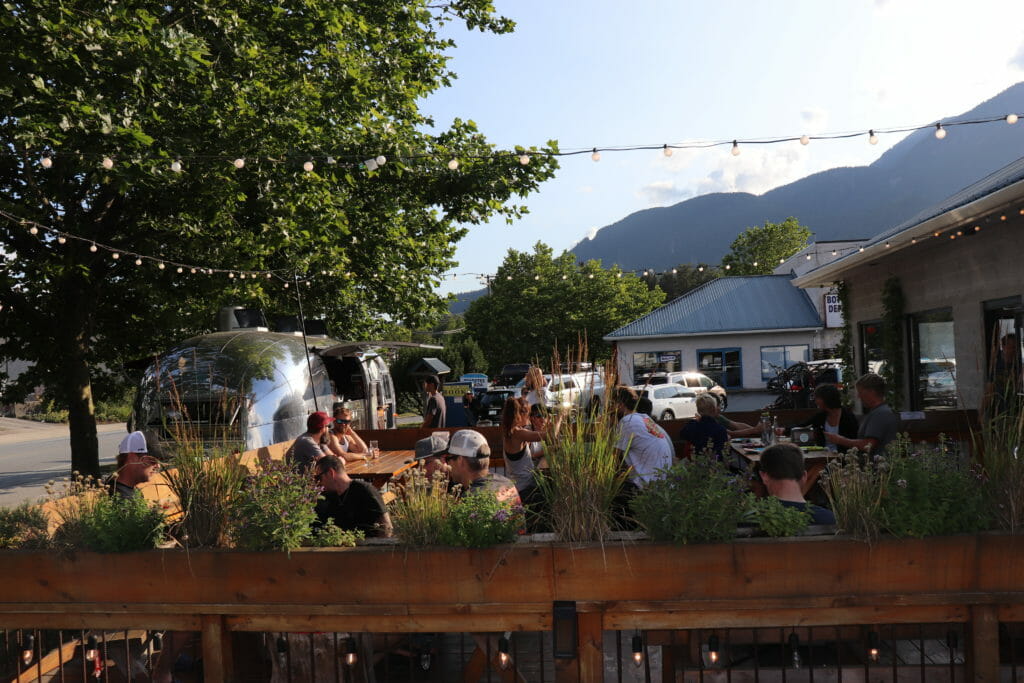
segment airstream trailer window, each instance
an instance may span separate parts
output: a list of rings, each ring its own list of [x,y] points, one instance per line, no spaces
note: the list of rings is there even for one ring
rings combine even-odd
[[[335,394],[343,401],[361,400],[365,397],[365,393],[362,366],[358,359],[353,357],[328,357],[323,359],[331,380],[335,388]]]

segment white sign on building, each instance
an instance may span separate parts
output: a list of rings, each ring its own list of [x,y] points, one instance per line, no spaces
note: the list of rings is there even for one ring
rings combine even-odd
[[[844,323],[842,305],[838,294],[834,292],[829,292],[824,295],[825,324],[826,328],[838,328],[843,327]]]

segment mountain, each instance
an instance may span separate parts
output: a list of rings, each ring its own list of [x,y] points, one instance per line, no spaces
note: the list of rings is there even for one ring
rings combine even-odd
[[[606,265],[617,264],[627,269],[667,269],[681,263],[718,263],[736,236],[746,228],[793,216],[814,232],[814,241],[867,238],[901,222],[1024,155],[1024,120],[1015,125],[997,123],[949,128],[946,139],[935,140],[933,128],[916,131],[884,153],[870,166],[836,168],[814,174],[759,195],[744,193],[713,193],[692,198],[674,205],[639,211],[599,230],[592,240],[584,240],[571,249],[580,262],[596,258]],[[944,124],[1024,112],[1024,81],[1013,86],[962,115],[942,120]],[[449,310],[461,314],[484,290],[459,294]]]

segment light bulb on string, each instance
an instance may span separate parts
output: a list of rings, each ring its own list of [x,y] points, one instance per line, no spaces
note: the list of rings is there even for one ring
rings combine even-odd
[[[109,170],[113,168],[114,164],[113,160],[109,157],[104,157],[101,164],[104,169]]]
[[[837,251],[838,250],[834,249],[830,251],[832,256],[837,256]]]
[[[594,279],[594,274],[592,273],[591,272],[588,276],[589,279]]]
[[[387,160],[387,159],[384,155],[380,155],[375,158],[375,161],[378,166],[382,166],[386,164]]]
[[[183,268],[181,267],[177,267],[176,270],[176,272],[180,274],[183,273]]]
[[[521,154],[518,159],[520,164],[525,166],[529,164],[530,162],[530,156],[527,154]]]
[[[663,153],[665,157],[671,157],[673,154],[673,149],[671,148],[666,144],[663,147]]]
[[[114,260],[119,260],[121,254],[115,251],[111,254],[111,258]]]
[[[447,167],[449,170],[454,171],[458,169],[459,163],[457,159],[453,158],[447,162]]]
[[[1012,113],[1007,115],[1005,119],[1008,124],[1012,125],[1017,123],[1018,119],[1018,114]]]
[[[540,277],[539,275],[535,275],[534,278],[535,281],[539,281]]]
[[[29,230],[30,234],[35,235],[37,235],[39,231],[37,227],[34,224]]]
[[[698,272],[703,272],[704,270],[704,266],[702,265],[698,267]]]
[[[809,144],[810,140],[809,136],[805,135],[802,135],[799,140],[799,141],[801,145],[805,146]]]
[[[752,264],[754,268],[758,267],[758,261],[754,261]]]
[[[784,259],[782,258],[780,258],[779,261],[780,264],[783,264],[784,263]]]
[[[725,266],[725,270],[727,270],[727,271],[731,269],[731,265],[730,264],[726,264]]]
[[[567,275],[564,274],[561,276],[562,280],[567,280]]]
[[[98,656],[98,640],[95,635],[91,635],[87,638],[87,642],[84,655],[86,661],[93,662]]]
[[[51,168],[53,163],[52,159],[48,156],[45,156],[41,159],[40,164],[43,168],[47,169]]]
[[[981,230],[981,226],[979,225],[974,226],[974,232],[978,232]]]
[[[737,140],[733,140],[732,144],[731,153],[734,156],[738,156],[741,151],[738,145]]]
[[[289,288],[289,283],[285,282],[287,283],[284,283],[284,287],[285,289]]]
[[[143,262],[141,258],[137,258],[135,261],[135,265],[137,266],[141,266]]]
[[[92,243],[89,248],[90,252],[94,253],[98,251],[98,246],[94,243]]]
[[[245,164],[245,160],[242,158],[237,158],[232,162],[235,169],[240,169],[244,168]]]
[[[196,268],[191,268],[190,271],[191,274],[196,274],[197,271]]]
[[[352,667],[357,663],[358,659],[356,644],[355,639],[350,636],[345,640],[344,655],[344,662],[346,666]]]
[[[858,248],[859,253],[860,252],[864,252],[864,247],[862,246]]]
[[[34,634],[27,634],[22,644],[22,654],[21,656],[22,662],[26,667],[32,662],[35,645],[35,641]]]
[[[312,172],[314,168],[314,163],[310,160],[306,160],[308,161],[304,162],[302,167],[305,172]]]
[[[498,641],[498,655],[499,665],[502,670],[507,670],[511,664],[511,656],[509,652],[511,632],[506,631]]]
[[[269,279],[273,276],[269,272],[265,274],[266,278],[267,279]]]
[[[805,257],[808,261],[812,259],[812,257],[811,253],[807,253]]]
[[[164,270],[166,266],[165,265],[163,262],[158,262],[158,269],[163,270]]]
[[[879,636],[877,632],[872,630],[868,634],[868,655],[871,662],[878,662],[880,657],[880,647]]]
[[[937,139],[941,140],[946,137],[946,130],[941,123],[936,123],[936,129],[934,134]]]
[[[67,240],[66,239],[63,235],[59,235],[57,239],[58,243],[62,245],[66,244]]]
[[[878,144],[878,137],[875,133],[874,130],[870,130],[868,140],[869,144],[874,145]]]
[[[181,161],[177,159],[171,163],[170,168],[171,172],[180,173],[182,169]]]
[[[593,148],[591,156],[592,161],[597,162],[601,161],[601,155],[599,151],[595,148]]]
[[[716,634],[712,634],[708,640],[708,650],[709,660],[713,666],[719,662],[720,643],[719,639]]]
[[[617,278],[621,278],[622,277],[622,273],[620,272],[619,271],[616,275]]]
[[[890,248],[891,244],[888,242],[885,243],[885,248]]]
[[[235,275],[233,272],[229,272],[228,275],[229,279],[234,279]]]

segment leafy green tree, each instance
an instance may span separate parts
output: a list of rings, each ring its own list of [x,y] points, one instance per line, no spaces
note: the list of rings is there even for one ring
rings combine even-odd
[[[98,468],[92,384],[119,370],[123,360],[149,356],[186,335],[209,330],[219,305],[242,304],[293,315],[300,288],[307,317],[323,317],[344,339],[370,335],[391,324],[418,325],[444,308],[434,289],[466,228],[497,216],[511,220],[525,209],[511,200],[526,195],[554,173],[555,159],[526,150],[496,150],[469,120],[437,123],[418,108],[426,95],[452,82],[446,54],[453,44],[440,29],[451,22],[498,33],[512,30],[512,22],[495,14],[489,0],[376,0],[371,3],[238,1],[227,3],[59,0],[11,0],[0,11],[0,213],[0,315],[0,358],[22,358],[35,364],[8,393],[12,397],[39,383],[69,409],[73,468],[94,474]],[[213,272],[194,272],[178,263],[203,265]],[[35,235],[21,218],[43,226]]]
[[[689,264],[680,264],[674,268],[661,273],[650,272],[647,276],[643,278],[650,288],[659,287],[666,295],[666,300],[671,301],[705,283],[722,276],[722,271],[717,267],[704,264],[695,265]]]
[[[807,227],[800,225],[796,218],[790,217],[780,223],[773,223],[766,221],[764,225],[749,228],[742,233],[732,242],[729,253],[722,258],[722,268],[729,267],[725,275],[749,275],[770,274],[778,264],[807,246],[812,233]]]
[[[638,276],[613,268],[605,271],[597,260],[577,266],[573,254],[566,252],[555,258],[550,247],[538,241],[531,253],[510,250],[489,286],[490,294],[474,301],[465,314],[467,329],[485,352],[491,374],[497,374],[503,364],[536,360],[547,365],[556,346],[564,357],[568,348],[586,342],[591,359],[600,360],[610,357],[610,345],[601,338],[626,323],[651,311],[665,301],[661,289],[649,289]]]

